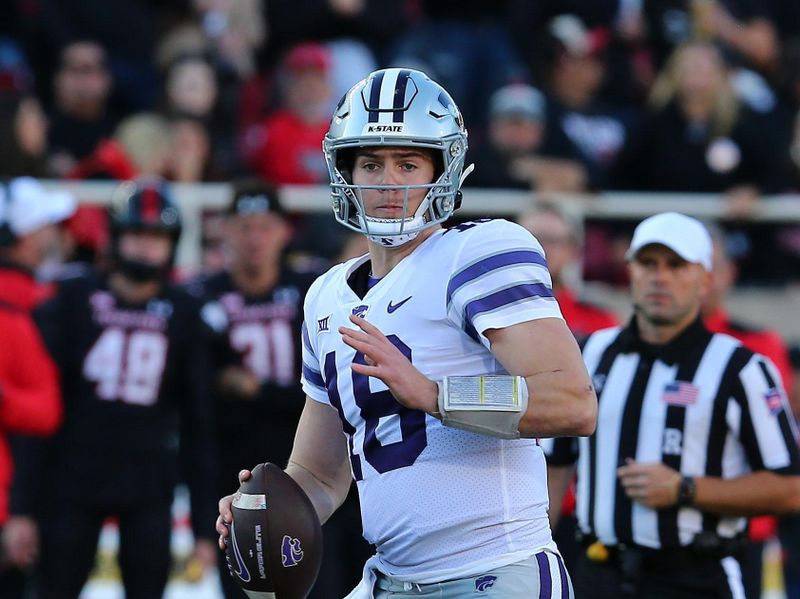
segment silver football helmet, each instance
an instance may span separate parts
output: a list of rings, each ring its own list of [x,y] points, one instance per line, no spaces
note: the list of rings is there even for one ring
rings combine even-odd
[[[329,130],[324,139],[323,146],[331,183],[333,210],[337,221],[349,228],[367,235],[370,240],[388,247],[400,246],[415,238],[422,230],[447,220],[460,205],[461,197],[460,186],[473,167],[463,169],[467,147],[467,134],[460,111],[446,90],[421,71],[401,68],[391,68],[374,72],[351,88],[337,106]],[[404,189],[404,217],[399,219],[374,218],[366,214],[362,194],[365,189],[397,189],[397,186],[354,185],[351,176],[356,149],[371,146],[428,148],[434,151],[437,178],[431,184],[399,186]],[[429,189],[418,209],[411,215],[408,211],[409,190],[420,188]]]

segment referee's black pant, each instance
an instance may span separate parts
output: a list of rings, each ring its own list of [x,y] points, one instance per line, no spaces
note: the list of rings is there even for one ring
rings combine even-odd
[[[741,569],[737,560],[731,557],[721,559],[708,556],[699,556],[690,552],[662,552],[655,551],[637,556],[614,556],[609,561],[601,563],[590,561],[585,554],[580,554],[573,578],[576,599],[739,599],[745,596],[741,578]]]

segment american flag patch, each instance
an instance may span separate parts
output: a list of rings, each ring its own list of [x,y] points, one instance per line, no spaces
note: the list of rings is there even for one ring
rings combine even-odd
[[[668,404],[673,405],[687,406],[692,405],[697,401],[699,394],[699,387],[692,383],[681,381],[675,381],[665,385],[664,391],[661,399]]]
[[[782,395],[779,389],[775,388],[771,388],[764,394],[764,398],[767,404],[769,410],[772,415],[776,415],[782,411],[783,407],[783,402]]]

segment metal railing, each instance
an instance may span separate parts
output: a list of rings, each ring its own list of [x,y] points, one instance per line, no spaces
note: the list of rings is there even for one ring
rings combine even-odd
[[[728,207],[724,198],[717,194],[632,192],[609,192],[593,195],[561,194],[539,194],[515,190],[465,188],[463,205],[458,214],[463,216],[486,215],[512,217],[534,206],[538,201],[547,200],[558,203],[575,216],[594,219],[638,220],[658,212],[673,210],[708,220],[719,220],[726,216]],[[201,215],[204,210],[222,210],[229,202],[231,187],[229,183],[205,183],[193,184],[177,183],[170,186],[181,209],[184,222],[184,231],[177,258],[180,266],[194,266],[198,264],[201,233]],[[330,210],[330,196],[328,187],[324,185],[309,186],[286,186],[282,188],[282,198],[287,209],[299,212],[324,212]],[[767,196],[760,200],[752,217],[753,222],[800,223],[800,195]],[[106,205],[118,183],[107,181],[70,181],[48,180],[45,185],[71,191],[79,201]]]
[[[724,219],[727,215],[728,206],[724,198],[715,194],[609,192],[593,195],[557,194],[537,194],[523,191],[465,188],[463,205],[458,214],[462,216],[494,216],[511,218],[545,200],[557,203],[579,219],[635,221],[659,212],[674,210],[710,221]],[[229,202],[232,187],[227,183],[203,183],[199,184],[172,184],[171,189],[182,211],[184,229],[177,255],[177,262],[181,267],[190,268],[199,265],[203,210],[224,210]],[[761,325],[776,328],[792,339],[800,340],[800,321],[797,317],[797,308],[800,304],[800,286],[788,287],[782,291],[756,290],[737,290],[730,299],[732,312]],[[327,185],[312,186],[286,186],[281,189],[283,202],[288,210],[302,213],[330,211],[330,195]],[[769,223],[800,223],[800,195],[763,197],[752,215],[752,222]],[[80,202],[107,204],[118,183],[106,181],[70,181],[48,180],[44,185],[71,191]],[[600,290],[599,299],[624,314],[628,301],[624,290]]]

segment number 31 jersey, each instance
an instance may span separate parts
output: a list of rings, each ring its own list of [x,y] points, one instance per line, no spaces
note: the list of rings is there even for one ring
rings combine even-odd
[[[470,222],[432,234],[360,298],[347,281],[360,268],[367,268],[368,255],[334,267],[315,282],[305,299],[303,336],[303,386],[309,398],[335,407],[341,417],[351,456],[352,474],[358,485],[365,539],[377,546],[380,568],[390,575],[421,583],[470,576],[523,559],[551,543],[547,514],[546,470],[543,456],[536,440],[503,440],[446,427],[426,413],[402,407],[379,379],[354,373],[350,365],[365,359],[342,341],[339,326],[354,327],[347,318],[353,313],[374,324],[428,378],[437,382],[447,375],[480,375],[506,372],[490,352],[484,331],[542,318],[561,318],[541,246],[528,231],[506,220]]]

